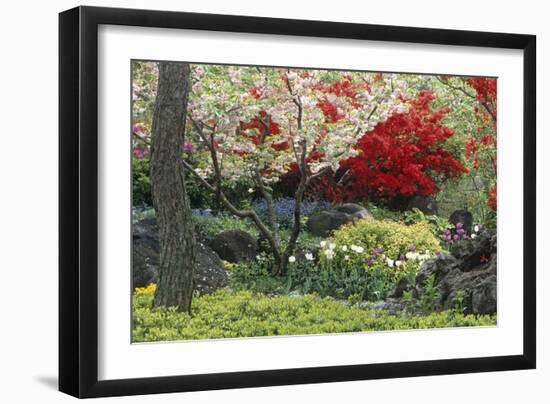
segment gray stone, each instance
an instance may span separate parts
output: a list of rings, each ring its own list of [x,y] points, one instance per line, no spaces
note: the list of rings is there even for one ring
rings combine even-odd
[[[451,248],[451,254],[446,254],[436,258],[425,261],[421,266],[415,282],[415,291],[419,297],[425,286],[426,280],[429,276],[434,275],[434,284],[440,292],[440,307],[447,309],[455,307],[458,292],[462,291],[464,299],[463,305],[467,314],[491,314],[496,312],[497,306],[497,268],[496,235],[489,232],[483,232],[474,240],[462,240],[454,243]]]
[[[346,203],[336,207],[337,211],[347,214],[355,218],[363,219],[368,218],[372,218],[372,216],[367,210],[367,209],[360,205],[353,203]]]
[[[310,216],[306,224],[307,230],[314,235],[321,237],[326,237],[331,232],[346,224],[353,222],[355,218],[351,215],[337,211],[322,211],[311,216]]]
[[[142,287],[146,286],[150,283],[158,283],[159,254],[160,248],[158,237],[158,231],[155,219],[146,219],[133,225],[132,266],[132,275],[133,287]],[[228,275],[221,260],[211,248],[201,243],[197,243],[196,259],[196,263],[194,275],[194,289],[202,293],[208,293],[228,285]]]
[[[256,240],[251,235],[244,231],[240,230],[230,230],[217,234],[211,242],[211,247],[219,256],[223,260],[234,263],[249,260],[254,260],[258,252],[258,245]]]
[[[416,195],[410,199],[407,205],[407,210],[411,210],[415,208],[418,209],[427,215],[433,215],[437,214],[438,210],[437,203],[434,198],[430,196]]]
[[[462,223],[463,227],[467,234],[470,234],[472,230],[473,220],[473,216],[468,210],[462,209],[455,210],[450,216],[448,221],[455,226],[459,223]]]

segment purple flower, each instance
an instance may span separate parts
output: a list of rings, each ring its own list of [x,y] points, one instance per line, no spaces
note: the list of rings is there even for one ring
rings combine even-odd
[[[462,228],[458,228],[457,233],[457,234],[462,235],[466,234],[465,233],[465,230]]]
[[[447,238],[445,238],[447,241],[451,241],[451,234],[447,234],[445,237]]]
[[[378,254],[382,253],[383,249],[381,247],[377,247],[375,250],[375,253]]]
[[[401,254],[400,256],[400,260],[405,260],[406,258],[405,254]]]
[[[417,249],[415,245],[410,245],[409,248],[409,250],[413,252],[417,250],[415,249]]]
[[[194,148],[193,144],[191,143],[185,143],[183,146],[183,150],[186,152],[192,152]]]
[[[463,228],[463,224],[460,222],[456,224],[456,228],[458,229],[462,229]]]
[[[458,241],[459,240],[459,236],[460,235],[456,234],[453,236],[453,240],[455,241]]]
[[[441,255],[441,253],[442,252],[439,251],[435,252],[435,256],[438,257],[442,256]]]
[[[374,264],[374,260],[371,258],[369,258],[369,260],[367,262],[368,265],[370,266]]]
[[[137,134],[140,133],[142,133],[144,129],[143,128],[141,125],[135,125],[132,127],[132,131]]]

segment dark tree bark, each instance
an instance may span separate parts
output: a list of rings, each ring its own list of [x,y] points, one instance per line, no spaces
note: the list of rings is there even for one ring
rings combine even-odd
[[[184,168],[181,163],[181,152],[184,141],[185,123],[189,86],[189,77],[190,69],[189,64],[160,62],[159,67],[159,80],[153,119],[150,170],[150,174],[154,208],[159,228],[160,258],[159,279],[154,299],[154,306],[176,306],[178,310],[190,312],[193,290],[193,279],[196,251],[196,244],[190,206],[186,190]]]

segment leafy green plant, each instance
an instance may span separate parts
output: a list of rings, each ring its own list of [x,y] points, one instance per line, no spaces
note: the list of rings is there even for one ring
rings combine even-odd
[[[340,266],[319,265],[317,262],[300,259],[289,265],[287,272],[284,276],[274,276],[269,271],[270,261],[264,254],[254,261],[236,264],[231,272],[231,287],[238,290],[250,290],[270,294],[287,294],[291,292],[297,292],[301,294],[315,293],[323,297],[329,296],[339,299],[348,299],[353,295],[355,299],[375,301],[386,298],[394,289],[398,273],[382,265],[367,269],[359,268],[350,269]]]
[[[210,294],[198,296],[193,300],[192,315],[177,312],[174,308],[152,308],[152,293],[141,293],[133,295],[133,319],[132,338],[133,342],[143,342],[177,340],[293,335],[371,331],[417,329],[496,325],[496,315],[456,315],[452,310],[426,315],[413,315],[404,313],[392,315],[383,310],[367,309],[314,295],[298,296],[268,296],[247,291],[232,291],[228,289],[222,289]]]
[[[368,212],[377,220],[387,220],[400,221],[402,218],[402,212],[390,209],[383,206],[373,204],[368,202],[367,207]]]
[[[465,305],[464,304],[465,296],[465,292],[462,290],[458,290],[455,292],[455,296],[453,300],[454,308],[457,314],[463,314],[466,309]]]
[[[425,282],[423,290],[420,297],[420,303],[422,310],[426,313],[430,313],[438,309],[441,296],[439,289],[435,285],[435,275],[431,274],[433,275],[428,276]]]
[[[417,208],[413,208],[413,209],[404,213],[404,223],[408,225],[416,224],[421,223],[427,223],[432,227],[434,234],[439,235],[442,231],[451,226],[448,220],[439,216],[435,215],[427,215]]]
[[[248,219],[241,219],[225,213],[211,213],[194,211],[193,220],[198,238],[207,241],[211,240],[218,234],[224,231],[231,230],[242,230],[248,232],[254,237],[258,237],[258,232]]]
[[[141,159],[132,158],[132,193],[133,205],[134,207],[146,205],[147,206],[152,206],[151,186],[149,176],[149,159]]]

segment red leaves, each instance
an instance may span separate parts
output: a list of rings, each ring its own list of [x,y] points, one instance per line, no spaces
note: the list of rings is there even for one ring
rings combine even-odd
[[[495,184],[489,191],[488,205],[492,210],[496,212],[497,208],[497,189]]]
[[[432,111],[429,106],[434,97],[431,91],[422,91],[416,99],[411,101],[409,111],[404,113],[395,113],[384,122],[380,123],[371,131],[363,135],[355,147],[362,152],[358,155],[341,163],[341,167],[349,170],[351,175],[345,191],[349,199],[366,199],[370,196],[385,198],[394,198],[398,196],[411,196],[416,194],[431,195],[438,189],[434,179],[435,174],[445,178],[455,177],[467,172],[466,168],[441,146],[453,134],[453,130],[438,123],[449,112],[448,108]]]
[[[497,80],[493,78],[468,78],[464,80],[470,85],[470,86],[476,90],[476,98],[481,101],[493,103],[496,99],[497,89]]]
[[[317,107],[321,109],[325,117],[325,123],[334,123],[343,118],[345,116],[338,112],[337,108],[325,97],[325,98],[318,100]]]

